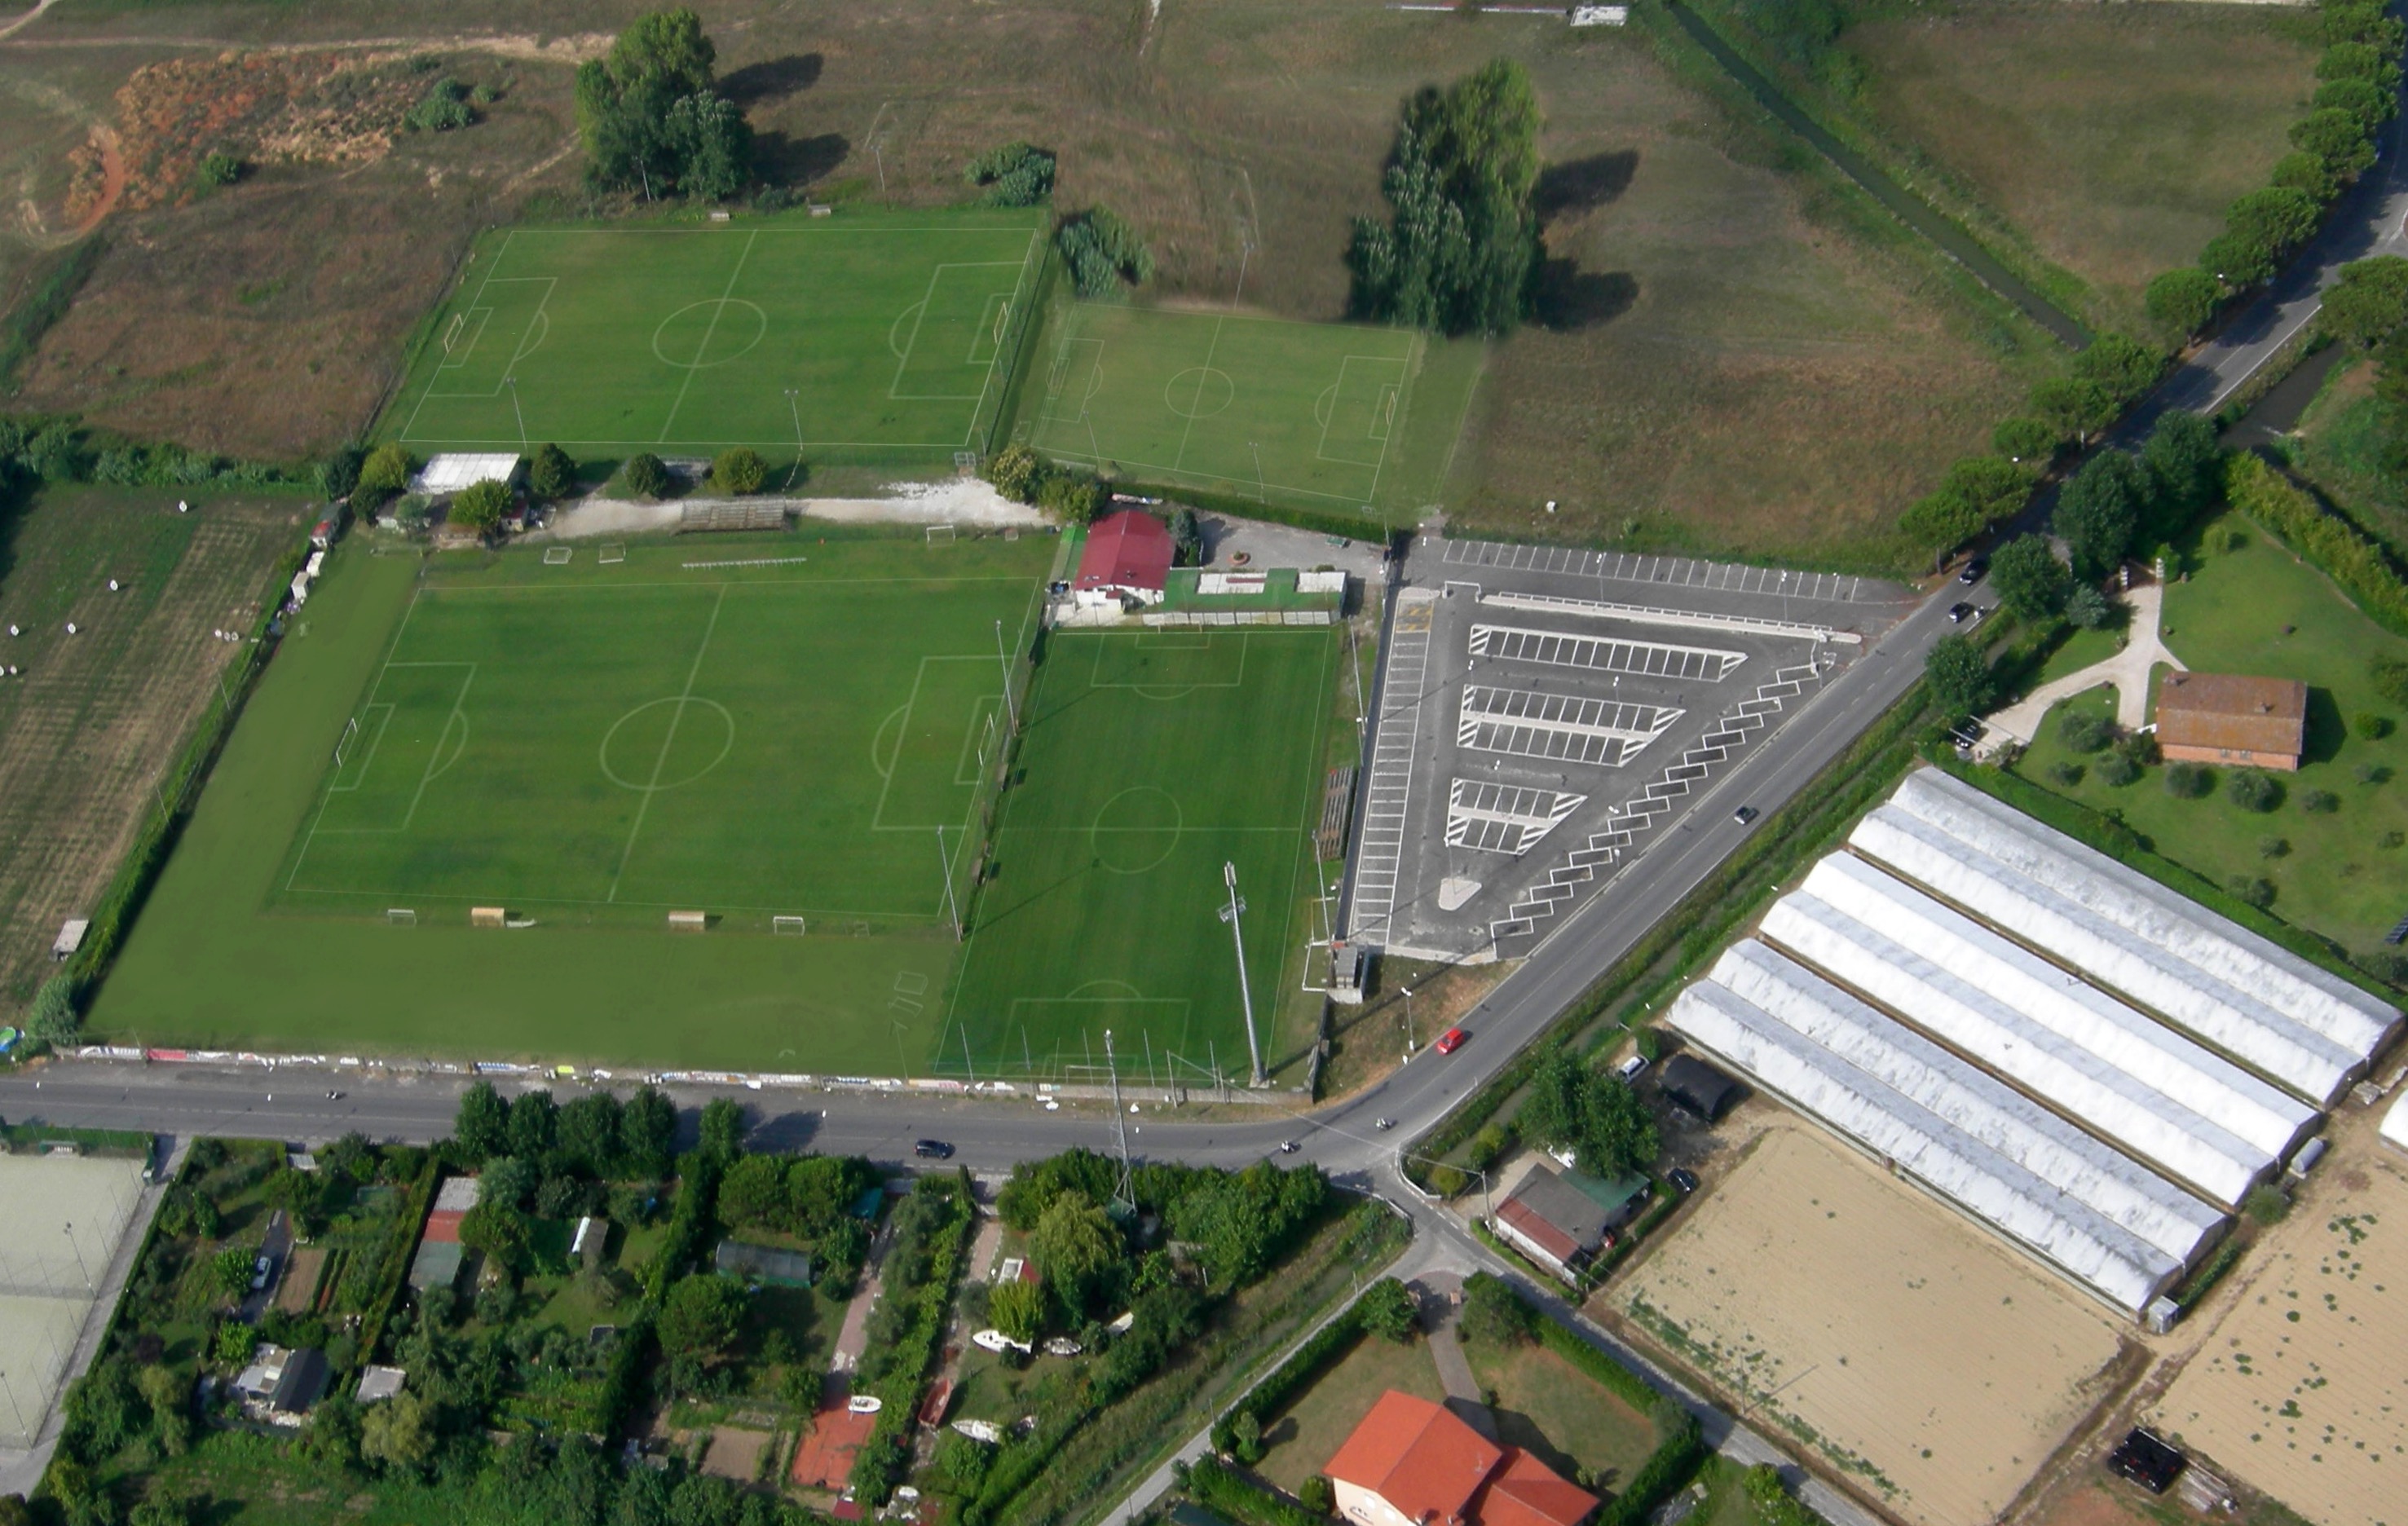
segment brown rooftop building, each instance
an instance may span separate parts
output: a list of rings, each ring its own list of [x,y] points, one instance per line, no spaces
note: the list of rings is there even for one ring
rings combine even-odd
[[[2190,672],[2170,672],[2160,686],[2157,706],[2157,740],[2166,759],[2296,771],[2304,744],[2306,685],[2297,680]]]

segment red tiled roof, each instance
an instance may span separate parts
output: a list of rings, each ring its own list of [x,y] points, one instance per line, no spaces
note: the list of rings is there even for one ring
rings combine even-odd
[[[1091,525],[1074,584],[1080,590],[1124,588],[1163,591],[1174,552],[1169,531],[1154,515],[1133,509],[1107,515]]]
[[[1580,1526],[1602,1503],[1598,1497],[1560,1477],[1537,1458],[1518,1447],[1506,1447],[1503,1464],[1472,1506],[1472,1514],[1479,1526]]]
[[[1496,1216],[1500,1224],[1508,1227],[1562,1264],[1568,1266],[1581,1254],[1583,1247],[1578,1241],[1545,1218],[1532,1204],[1514,1197],[1499,1206]]]
[[[2295,680],[2206,673],[2170,673],[2160,685],[2157,702],[2157,738],[2160,747],[2186,747],[2297,756],[2303,750],[2306,684]]]
[[[438,1211],[429,1215],[423,1239],[426,1241],[440,1243],[458,1243],[460,1226],[466,1216],[460,1213]]]
[[[1444,1406],[1394,1389],[1385,1392],[1323,1470],[1328,1476],[1370,1490],[1412,1520],[1449,1522],[1465,1519],[1467,1506],[1505,1454]]]

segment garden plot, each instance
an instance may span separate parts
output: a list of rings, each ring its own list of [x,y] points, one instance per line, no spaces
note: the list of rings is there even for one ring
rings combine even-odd
[[[1996,1519],[2037,1472],[2101,1393],[2123,1347],[2118,1332],[2100,1312],[2057,1280],[1836,1144],[1799,1128],[1772,1128],[1679,1233],[1668,1238],[1627,1277],[1614,1302],[1637,1326],[1776,1429],[1814,1448],[1895,1515],[1922,1526]]]

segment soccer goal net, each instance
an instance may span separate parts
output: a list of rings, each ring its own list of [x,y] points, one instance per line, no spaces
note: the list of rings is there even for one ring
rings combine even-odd
[[[606,544],[599,548],[597,559],[600,565],[612,565],[624,563],[626,558],[624,544]]]
[[[970,451],[956,451],[953,454],[954,467],[958,476],[968,477],[976,473],[979,461],[978,452]]]
[[[773,935],[803,937],[806,933],[806,917],[798,915],[773,915]]]
[[[572,561],[573,548],[563,546],[546,547],[543,556],[543,563],[548,566],[556,566],[565,565]]]
[[[926,543],[930,545],[950,544],[956,540],[956,527],[952,525],[936,525],[925,527]]]
[[[355,716],[349,720],[335,750],[334,760],[338,769],[344,765],[348,751],[358,731],[358,721]]]
[[[394,926],[414,927],[417,922],[417,914],[414,909],[397,908],[389,908],[386,914],[388,923]]]

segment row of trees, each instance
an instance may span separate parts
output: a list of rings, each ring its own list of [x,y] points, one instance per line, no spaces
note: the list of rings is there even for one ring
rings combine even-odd
[[[752,180],[753,136],[739,108],[715,89],[715,50],[695,10],[682,7],[642,15],[619,35],[607,57],[581,64],[576,79],[576,108],[580,134],[588,156],[587,179],[598,189],[637,191],[649,201],[673,194],[718,201],[735,195]]]
[[[2233,295],[2270,281],[2286,257],[2312,238],[2327,208],[2376,162],[2375,136],[2396,113],[2403,40],[2408,31],[2378,0],[2322,0],[2317,22],[2326,46],[2315,71],[2319,82],[2307,114],[2293,124],[2288,135],[2294,151],[2276,162],[2267,186],[2243,194],[2228,209],[2225,230],[2203,248],[2197,265],[2166,272],[2150,283],[2144,297],[2151,315],[2183,335],[2198,334]]]
[[[1382,183],[1389,219],[1354,218],[1345,258],[1353,280],[1350,308],[1355,317],[1395,323],[1450,335],[1504,335],[1530,313],[1542,249],[1532,196],[1539,172],[1540,108],[1527,74],[1518,63],[1499,58],[1447,88],[1426,87],[1406,100]]]

